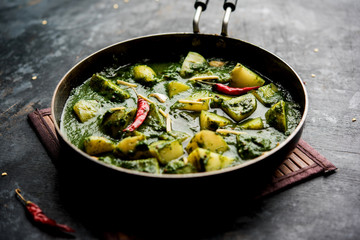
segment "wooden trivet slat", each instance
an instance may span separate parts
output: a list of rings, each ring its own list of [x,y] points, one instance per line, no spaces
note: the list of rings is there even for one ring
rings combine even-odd
[[[295,184],[320,174],[321,173],[326,173],[331,172],[337,169],[333,164],[304,141],[301,139],[293,152],[289,156],[274,172],[272,181],[262,193],[259,197],[264,196],[284,188]],[[29,120],[41,141],[51,158],[58,159],[60,151],[61,151],[59,141],[56,134],[53,120],[51,116],[51,108],[46,108],[48,109],[37,110],[29,114]]]

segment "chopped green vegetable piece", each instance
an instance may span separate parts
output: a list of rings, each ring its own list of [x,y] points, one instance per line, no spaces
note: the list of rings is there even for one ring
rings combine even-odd
[[[265,82],[265,80],[260,77],[260,76],[243,65],[239,63],[234,67],[234,68],[231,73],[231,80],[230,84],[232,87],[236,87],[241,88],[245,87],[262,86]]]
[[[223,138],[218,134],[212,131],[208,130],[201,130],[201,131],[194,135],[187,146],[186,145],[186,150],[189,154],[190,153],[197,148],[204,148],[214,152],[221,153],[225,152],[229,148],[227,144]]]
[[[257,104],[256,98],[252,94],[248,93],[239,97],[233,98],[230,100],[224,101],[221,105],[222,110],[228,114],[232,119],[238,122],[248,117],[256,110]]]
[[[266,85],[261,87],[255,91],[252,91],[252,93],[264,106],[269,107],[274,104],[283,99],[281,94],[277,87],[272,83]]]
[[[131,96],[130,95],[128,91],[121,88],[109,79],[106,78],[97,73],[92,76],[92,77],[90,81],[90,86],[101,95],[102,95],[112,101],[124,101],[124,100],[129,98]]]
[[[92,118],[96,116],[98,109],[100,106],[100,105],[97,101],[93,100],[79,100],[73,107],[73,109],[76,115],[81,122],[85,122]]]
[[[264,128],[264,125],[262,120],[261,117],[257,117],[259,118],[250,119],[246,120],[245,121],[240,123],[239,126],[242,129],[248,129],[255,130],[259,130]]]
[[[123,159],[138,159],[152,157],[152,155],[148,146],[145,140],[145,137],[142,133],[142,135],[130,137],[125,138],[117,144],[113,152],[114,154],[115,155]]]
[[[180,76],[184,78],[187,77],[194,75],[196,73],[197,73],[202,70],[206,67],[208,66],[208,64],[205,58],[201,55],[195,52],[189,52],[184,61],[181,68],[180,72]]]
[[[184,154],[183,148],[180,142],[176,140],[162,140],[155,142],[150,145],[150,150],[153,156],[157,158],[158,159],[160,163],[164,165],[168,163],[172,160],[180,157]]]
[[[284,101],[282,100],[272,106],[265,114],[266,120],[269,125],[282,132],[286,132],[288,128],[287,121],[287,103]]]
[[[231,121],[225,117],[217,115],[217,114],[211,112],[205,111],[201,111],[200,118],[199,116],[200,124],[200,129],[202,130],[206,129],[215,131],[217,128],[225,126],[231,123]]]
[[[191,153],[188,157],[188,161],[194,165],[195,166],[196,166],[199,171],[213,171],[225,168],[231,165],[235,160],[234,158],[230,158],[202,148],[198,148],[191,152]]]
[[[153,69],[145,65],[138,65],[133,68],[134,77],[136,81],[143,83],[147,83],[154,82],[156,79],[156,74],[153,70]]]
[[[187,85],[178,81],[173,81],[169,83],[168,84],[167,88],[169,96],[171,99],[173,96],[185,91],[187,91],[191,87]]]
[[[84,151],[90,155],[96,155],[102,153],[109,152],[113,151],[113,150],[115,146],[113,142],[108,139],[104,137],[95,136],[91,136],[84,139]]]

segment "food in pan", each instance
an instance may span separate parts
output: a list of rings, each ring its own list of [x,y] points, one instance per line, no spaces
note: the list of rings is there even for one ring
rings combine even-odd
[[[282,86],[242,64],[225,59],[213,58],[206,59],[200,53],[190,52],[178,61],[166,62],[159,62],[144,60],[137,63],[119,66],[110,66],[93,75],[81,85],[73,89],[64,109],[61,121],[61,129],[71,143],[88,154],[103,162],[124,168],[157,174],[183,174],[218,170],[243,163],[257,157],[278,146],[296,128],[301,118],[300,107]]]

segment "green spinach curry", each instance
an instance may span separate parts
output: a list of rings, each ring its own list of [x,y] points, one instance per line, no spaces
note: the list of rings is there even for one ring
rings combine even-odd
[[[182,174],[217,170],[236,165],[257,157],[276,147],[295,129],[301,118],[300,108],[285,89],[239,63],[216,58],[206,59],[198,53],[190,52],[176,62],[153,62],[147,59],[135,64],[107,67],[102,72],[96,73],[79,87],[73,89],[64,109],[60,128],[72,144],[100,161],[124,168],[157,174]]]

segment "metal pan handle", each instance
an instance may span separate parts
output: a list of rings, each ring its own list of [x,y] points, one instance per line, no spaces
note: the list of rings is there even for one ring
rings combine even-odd
[[[225,12],[222,23],[222,28],[221,35],[224,36],[228,36],[228,24],[230,17],[231,12],[235,10],[236,8],[237,0],[225,0],[224,3],[223,7],[225,11]]]
[[[196,10],[193,20],[193,31],[194,33],[198,33],[200,32],[199,28],[199,24],[200,18],[202,11],[205,11],[207,7],[209,0],[196,0],[194,6]]]
[[[231,12],[235,10],[236,8],[237,0],[225,0],[224,3],[223,7],[225,11],[225,12],[222,23],[222,28],[221,35],[226,36],[228,36],[228,30],[227,30]],[[199,24],[201,13],[206,10],[209,0],[196,0],[194,6],[196,10],[193,20],[193,31],[194,33],[198,33],[200,32],[199,28]]]

